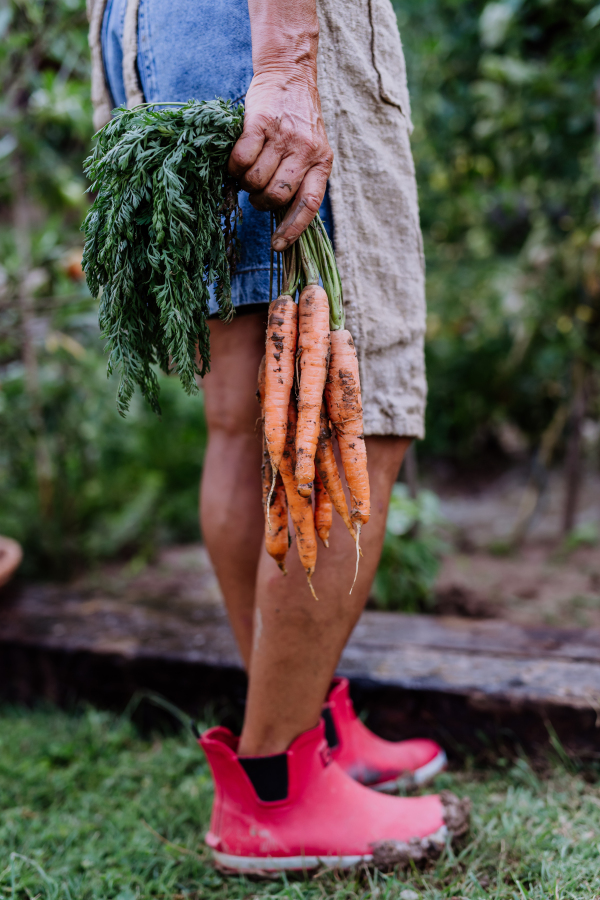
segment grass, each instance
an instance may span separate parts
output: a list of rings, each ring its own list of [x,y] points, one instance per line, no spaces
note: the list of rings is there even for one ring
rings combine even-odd
[[[438,776],[435,788],[447,787],[474,799],[472,834],[454,854],[451,850],[432,869],[387,875],[363,871],[348,877],[326,873],[308,880],[298,877],[270,882],[221,877],[212,867],[201,840],[208,824],[212,791],[208,767],[190,734],[143,739],[130,722],[91,708],[75,716],[56,710],[0,709],[0,898],[50,900],[136,900],[140,898],[290,900],[409,900],[442,898],[555,899],[600,897],[600,789],[598,783],[588,783],[569,761],[549,763],[545,777],[539,778],[524,759],[503,769],[453,772]]]

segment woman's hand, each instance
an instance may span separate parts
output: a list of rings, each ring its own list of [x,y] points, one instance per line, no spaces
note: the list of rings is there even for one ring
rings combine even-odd
[[[314,0],[294,0],[291,10],[287,0],[262,0],[253,16],[253,2],[249,3],[252,27],[254,76],[246,96],[244,129],[230,156],[229,171],[249,193],[252,205],[259,210],[270,210],[294,200],[289,211],[273,235],[273,250],[282,251],[297,239],[310,223],[320,208],[332,166],[333,154],[326,137],[316,79],[316,55],[318,32]]]

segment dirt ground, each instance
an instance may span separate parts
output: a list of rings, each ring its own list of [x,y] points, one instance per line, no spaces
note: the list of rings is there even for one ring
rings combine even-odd
[[[436,613],[488,618],[499,618],[522,625],[549,625],[559,627],[600,627],[600,552],[598,547],[582,546],[565,556],[555,545],[541,542],[527,545],[510,556],[498,556],[483,550],[451,554],[444,559],[436,586]]]
[[[432,488],[441,499],[441,515],[452,527],[455,542],[470,549],[495,548],[501,551],[510,541],[520,514],[524,511],[528,498],[529,473],[526,468],[516,467],[494,474],[491,460],[487,471],[483,460],[477,469],[457,472],[440,468],[422,478],[425,486]],[[556,546],[563,542],[561,536],[565,489],[563,473],[558,469],[550,473],[526,535],[526,544],[545,543]],[[576,520],[576,529],[593,532],[600,538],[600,472],[589,467],[583,474]]]
[[[524,471],[512,470],[494,479],[477,477],[457,485],[439,478],[432,485],[441,498],[441,514],[451,550],[443,560],[436,586],[436,614],[483,618],[497,618],[523,625],[549,625],[557,627],[600,627],[600,544],[583,542],[569,549],[560,535],[563,486],[560,474],[553,474],[525,541],[516,549],[508,550],[509,540],[517,517],[527,479]],[[99,590],[117,597],[124,593],[146,599],[170,597],[204,605],[220,604],[220,593],[204,546],[196,544],[162,549],[156,560],[147,565],[140,560],[106,565],[75,585],[90,595]],[[595,525],[600,526],[600,476],[586,476],[577,523],[592,535]]]
[[[600,545],[594,535],[600,534],[600,476],[592,471],[585,471],[576,524],[577,539],[565,542],[561,533],[564,498],[564,481],[561,472],[552,472],[524,540],[518,546],[512,546],[512,538],[525,501],[528,479],[525,470],[513,469],[491,480],[480,474],[471,481],[463,477],[454,487],[450,478],[436,477],[433,486],[441,498],[441,514],[447,525],[451,543],[455,549],[443,561],[436,586],[437,613],[499,618],[523,625],[545,624],[560,627],[600,627]]]

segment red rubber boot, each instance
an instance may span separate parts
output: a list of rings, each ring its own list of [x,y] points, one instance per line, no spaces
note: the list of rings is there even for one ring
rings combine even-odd
[[[373,734],[356,715],[349,692],[349,681],[345,678],[335,678],[323,709],[326,735],[334,759],[352,778],[378,791],[393,792],[401,787],[418,786],[425,784],[446,767],[446,754],[436,742],[426,739],[414,739],[397,742],[386,741]]]
[[[220,868],[237,873],[257,873],[311,869],[323,864],[330,867],[348,868],[363,862],[389,860],[390,848],[403,859],[414,849],[418,857],[438,855],[445,842],[444,806],[438,796],[398,798],[379,795],[354,781],[332,760],[324,734],[324,725],[321,721],[317,727],[300,735],[283,755],[256,758],[238,757],[236,751],[238,740],[228,729],[221,727],[210,729],[199,739],[212,770],[215,787],[215,795],[210,828],[206,840]]]

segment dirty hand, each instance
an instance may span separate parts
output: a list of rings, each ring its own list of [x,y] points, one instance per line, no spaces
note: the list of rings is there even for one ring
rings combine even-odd
[[[230,156],[229,171],[249,193],[252,205],[258,210],[270,210],[294,200],[286,216],[273,235],[273,250],[282,251],[295,241],[311,222],[321,205],[332,166],[333,154],[328,142],[322,117],[316,75],[316,56],[318,33],[314,0],[296,0],[291,17],[285,0],[269,0],[254,14],[252,0],[249,4],[252,28],[254,75],[246,96],[244,129]],[[285,47],[293,46],[293,54],[281,49],[281,30],[273,29],[273,18],[265,20],[264,13],[270,6],[272,14],[284,16],[283,32],[295,31],[295,40],[286,39]]]

